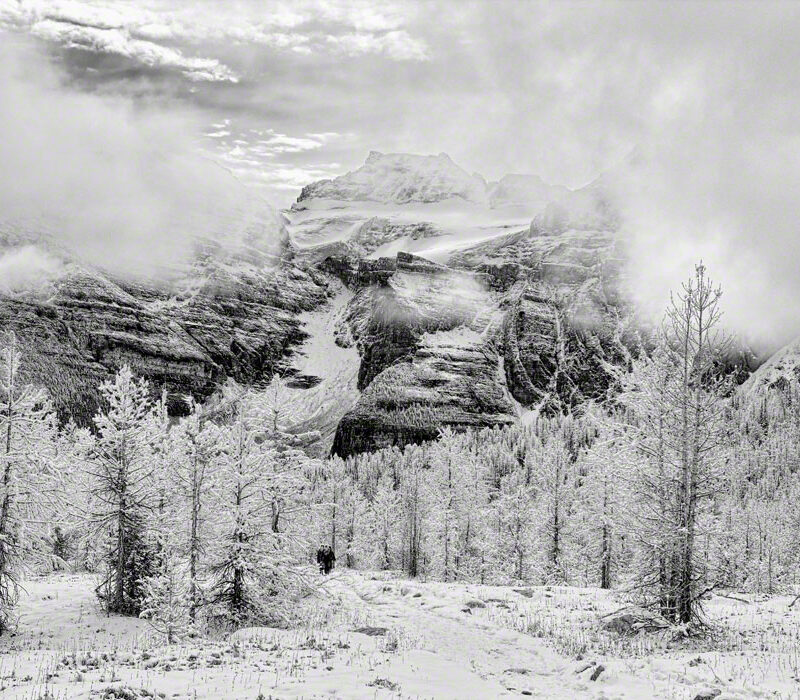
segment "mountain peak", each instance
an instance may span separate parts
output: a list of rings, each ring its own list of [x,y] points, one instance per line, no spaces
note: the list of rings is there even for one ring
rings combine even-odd
[[[479,176],[471,175],[459,166],[445,153],[434,155],[424,155],[370,151],[365,163],[360,168],[333,179],[316,182],[303,189],[298,201],[313,198],[339,199],[349,201],[372,201],[402,204],[414,202],[429,203],[455,198],[476,203],[485,203],[487,198],[485,181]]]

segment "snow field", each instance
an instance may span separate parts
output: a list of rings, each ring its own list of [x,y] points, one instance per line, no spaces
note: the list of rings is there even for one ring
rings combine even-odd
[[[104,615],[95,602],[93,575],[59,574],[26,582],[16,634],[0,638],[0,697],[21,700],[81,698],[312,698],[594,698],[660,698],[693,700],[702,690],[717,689],[721,700],[800,697],[800,610],[788,607],[790,596],[714,595],[705,607],[709,621],[719,626],[719,632],[705,642],[672,641],[663,633],[622,637],[602,631],[598,618],[622,606],[612,593],[597,589],[566,587],[506,587],[407,580],[391,572],[337,571],[327,579],[320,576],[318,593],[297,603],[301,623],[294,629],[249,628],[207,639],[190,639],[168,647],[144,620]]]

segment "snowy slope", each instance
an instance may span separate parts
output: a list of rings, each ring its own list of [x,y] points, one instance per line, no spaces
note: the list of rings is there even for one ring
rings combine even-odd
[[[291,433],[298,434],[318,430],[323,438],[316,448],[321,455],[328,455],[333,440],[333,436],[340,419],[351,409],[358,399],[357,380],[360,360],[357,349],[353,345],[344,348],[336,343],[337,331],[341,323],[347,306],[353,295],[348,289],[340,288],[328,304],[317,310],[300,314],[303,331],[308,334],[307,338],[294,352],[291,365],[292,372],[312,382],[310,388],[287,388],[286,408],[298,418],[288,429]]]
[[[759,697],[796,698],[796,630],[799,611],[787,608],[790,596],[713,596],[706,606],[709,619],[720,627],[719,650],[685,647],[654,635],[620,638],[599,630],[598,616],[620,607],[609,591],[567,587],[519,588],[409,581],[388,572],[336,571],[326,580],[308,568],[307,575],[318,578],[318,593],[297,603],[302,622],[295,629],[249,628],[223,638],[189,640],[168,647],[143,620],[102,615],[93,599],[94,576],[61,574],[26,582],[16,634],[0,637],[0,695],[11,700],[38,698],[137,698],[168,697],[184,700],[252,700],[261,694],[265,697],[302,698],[490,700],[528,696],[558,700],[599,698],[691,700],[706,689],[720,690],[719,700],[742,700]]]
[[[618,226],[601,180],[577,191],[547,184],[535,175],[513,174],[487,185],[482,177],[468,174],[446,155],[424,156],[372,152],[363,167],[333,180],[324,180],[307,186],[291,209],[285,212],[289,236],[294,248],[311,259],[323,258],[338,246],[361,258],[393,257],[399,252],[409,252],[446,265],[458,253],[486,245],[501,247],[517,233],[530,233],[530,238],[558,235],[570,231],[584,232],[613,230]]]
[[[306,253],[322,252],[335,243],[349,244],[361,258],[393,257],[399,251],[414,253],[438,262],[446,262],[452,253],[528,228],[531,221],[531,214],[527,209],[514,207],[496,209],[459,199],[448,199],[433,203],[409,203],[401,205],[357,200],[316,199],[303,201],[285,213],[290,239],[296,248]],[[364,236],[366,229],[370,233],[369,237]]]
[[[800,379],[800,337],[777,351],[748,378],[740,388],[740,392],[747,396],[753,396],[759,392],[772,387],[786,387],[791,379]]]

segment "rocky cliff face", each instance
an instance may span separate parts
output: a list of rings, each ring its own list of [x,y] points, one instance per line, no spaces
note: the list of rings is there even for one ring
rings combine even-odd
[[[170,411],[180,413],[185,409],[183,396],[191,395],[201,400],[209,396],[227,376],[246,383],[267,379],[305,335],[297,314],[325,302],[328,286],[321,275],[283,266],[269,270],[204,268],[193,271],[193,289],[182,292],[176,283],[152,285],[111,279],[99,271],[70,267],[45,295],[0,298],[0,327],[14,330],[27,350],[29,378],[48,387],[61,417],[87,425],[97,408],[97,385],[125,364],[150,381],[155,395],[165,387],[170,397]]]
[[[492,185],[451,168],[452,160],[372,155],[363,168],[343,177],[307,187],[288,215],[290,236],[300,258],[339,278],[354,292],[338,336],[341,343],[353,343],[359,352],[358,401],[339,423],[332,449],[341,455],[433,438],[444,424],[458,428],[506,424],[528,409],[561,410],[604,394],[610,381],[603,364],[621,356],[616,317],[622,303],[618,293],[621,255],[616,238],[618,221],[603,188],[595,186],[576,192],[549,186],[533,176],[509,176]],[[464,182],[473,183],[480,191],[465,194]]]
[[[272,236],[250,220],[242,235],[229,235],[218,221],[214,235],[200,235],[190,262],[165,277],[144,279],[111,273],[69,254],[57,275],[35,289],[0,293],[0,327],[15,329],[28,350],[30,378],[50,388],[62,418],[88,424],[97,407],[97,384],[125,363],[150,380],[155,394],[167,389],[173,414],[183,411],[183,394],[205,399],[228,377],[247,384],[258,383],[280,370],[294,385],[290,399],[301,414],[301,430],[321,430],[324,446],[341,455],[434,438],[444,425],[460,428],[505,425],[527,410],[559,410],[602,395],[608,384],[603,362],[618,359],[620,343],[615,318],[624,308],[619,276],[623,256],[616,241],[617,217],[601,185],[574,192],[549,185],[532,176],[508,176],[493,184],[466,172],[445,156],[371,155],[363,167],[342,177],[308,185]],[[5,246],[19,245],[20,239],[5,237]]]

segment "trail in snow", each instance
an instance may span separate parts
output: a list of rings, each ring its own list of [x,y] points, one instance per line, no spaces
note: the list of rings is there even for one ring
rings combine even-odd
[[[14,700],[169,697],[184,700],[252,700],[258,696],[282,698],[433,698],[447,700],[534,697],[556,700],[652,698],[690,700],[707,687],[722,689],[721,700],[763,697],[797,698],[797,630],[787,596],[755,599],[748,604],[719,597],[709,602],[709,614],[743,634],[741,645],[724,652],[665,647],[651,651],[643,639],[638,653],[621,656],[615,642],[599,635],[595,616],[619,605],[607,591],[565,587],[514,588],[406,580],[393,573],[342,570],[329,577],[318,576],[319,592],[295,605],[301,621],[294,629],[248,628],[214,639],[189,639],[170,647],[142,620],[102,615],[94,597],[95,576],[60,574],[26,583],[17,632],[0,637],[0,697]],[[751,634],[763,652],[743,651]],[[596,680],[590,680],[600,663],[604,667]]]

